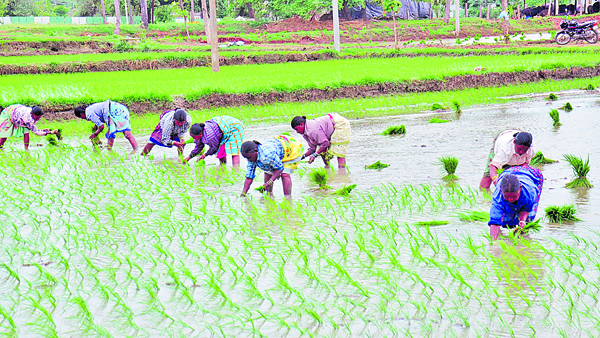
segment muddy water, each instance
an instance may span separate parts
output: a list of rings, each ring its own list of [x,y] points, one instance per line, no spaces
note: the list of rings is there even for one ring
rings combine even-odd
[[[278,181],[273,202],[252,191],[250,200],[239,199],[244,174],[215,172],[216,160],[209,157],[207,169],[180,167],[173,149],[153,148],[155,160],[97,157],[81,148],[48,154],[32,152],[32,159],[4,158],[1,211],[0,278],[4,283],[0,306],[15,322],[3,321],[1,332],[37,337],[42,327],[61,336],[101,335],[104,330],[115,336],[211,336],[298,336],[307,335],[332,337],[395,336],[561,336],[597,336],[596,305],[598,270],[598,187],[577,192],[563,187],[572,175],[564,162],[544,166],[545,183],[539,210],[550,204],[575,204],[582,222],[557,225],[542,222],[543,230],[516,244],[506,239],[489,245],[486,222],[461,222],[455,213],[470,209],[489,210],[490,201],[476,191],[494,135],[508,126],[532,131],[537,148],[549,158],[560,159],[565,152],[591,158],[591,183],[596,183],[596,163],[600,157],[595,145],[600,126],[595,114],[600,104],[595,97],[568,97],[575,108],[571,113],[561,112],[562,127],[554,129],[548,110],[564,105],[566,98],[547,105],[543,100],[467,109],[458,119],[451,113],[428,113],[373,119],[352,120],[353,138],[348,158],[349,174],[334,174],[329,184],[334,188],[353,183],[358,186],[349,198],[333,198],[307,181],[305,163],[293,177],[294,190],[291,204],[284,199]],[[461,192],[447,190],[441,180],[439,156],[457,156]],[[286,125],[247,129],[247,138],[261,141],[292,128]],[[379,136],[389,125],[406,125],[407,136]],[[413,225],[414,221],[446,220],[450,223],[428,229]],[[379,171],[365,171],[364,166],[379,160],[391,166]],[[431,117],[453,120],[444,124],[428,124]],[[32,309],[34,305],[46,309],[48,313]],[[129,147],[120,138],[118,146]]]

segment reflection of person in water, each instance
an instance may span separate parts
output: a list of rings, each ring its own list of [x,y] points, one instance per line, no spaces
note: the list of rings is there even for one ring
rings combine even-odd
[[[490,214],[490,220],[488,224],[490,227],[490,234],[493,239],[497,239],[499,235],[501,227],[513,228],[518,227],[515,231],[521,230],[527,223],[535,219],[543,184],[543,174],[536,168],[525,166],[517,166],[505,170],[500,176],[494,192]]]

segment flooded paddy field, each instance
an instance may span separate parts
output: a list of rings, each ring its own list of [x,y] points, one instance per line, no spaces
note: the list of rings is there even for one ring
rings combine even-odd
[[[202,165],[181,166],[173,149],[153,149],[154,160],[119,153],[98,155],[75,139],[61,149],[35,149],[29,155],[19,152],[1,151],[2,183],[0,259],[0,333],[23,336],[247,337],[349,336],[548,337],[600,335],[600,313],[598,303],[600,268],[600,193],[595,188],[574,190],[563,187],[573,177],[563,153],[591,159],[590,181],[598,186],[598,97],[565,95],[550,104],[543,100],[466,109],[460,117],[444,112],[352,120],[353,137],[348,158],[349,174],[331,173],[329,191],[320,190],[308,180],[309,165],[303,164],[293,176],[293,197],[285,200],[279,181],[272,199],[251,190],[249,199],[239,197],[245,172],[218,168],[213,157]],[[507,127],[522,128],[533,133],[536,150],[560,162],[541,166],[545,179],[538,216],[543,218],[546,205],[574,204],[581,222],[552,224],[543,219],[540,233],[491,242],[486,221],[462,221],[459,214],[474,210],[489,211],[491,198],[477,189],[494,136]],[[263,141],[282,132],[296,133],[287,125],[247,128],[246,138]],[[456,186],[442,181],[440,156],[456,156],[459,160]],[[569,101],[575,107],[571,113],[560,111],[561,127],[554,128],[548,113]],[[405,124],[406,136],[380,136],[387,126]],[[349,197],[333,196],[330,192],[347,184],[358,184]],[[363,167],[379,160],[391,167],[372,171]],[[448,222],[444,225],[425,227],[414,223],[435,220]],[[452,121],[440,124],[428,123],[432,116]],[[263,181],[259,173],[253,187]]]

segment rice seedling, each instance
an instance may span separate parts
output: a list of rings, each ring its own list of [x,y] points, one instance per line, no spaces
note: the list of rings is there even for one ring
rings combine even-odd
[[[260,192],[261,193],[265,193],[266,191],[265,187],[263,186],[265,185],[260,185],[260,186],[254,189],[255,190]]]
[[[446,156],[438,158],[442,165],[442,170],[446,172],[446,175],[441,179],[449,181],[452,180],[457,180],[458,178],[455,174],[457,167],[458,163],[458,159],[455,157],[449,156]]]
[[[63,139],[63,134],[62,136],[63,130],[62,128],[57,128],[57,132],[56,137],[59,141]]]
[[[334,192],[335,195],[346,196],[348,196],[352,190],[356,188],[357,185],[356,184],[352,184],[352,185],[345,186],[338,190]]]
[[[435,104],[432,104],[431,110],[434,111],[438,110],[442,110],[446,109],[442,105],[438,103],[433,103]]]
[[[573,172],[576,177],[574,180],[566,184],[566,188],[589,188],[593,187],[593,186],[586,177],[590,170],[589,161],[589,157],[584,163],[583,159],[570,154],[563,155],[564,160],[568,162],[572,168]]]
[[[327,182],[329,177],[326,169],[322,168],[315,168],[317,169],[312,169],[309,173],[309,177],[310,181],[319,186],[319,189],[330,189],[330,187],[326,185]]]
[[[445,220],[433,220],[431,221],[423,221],[415,222],[412,224],[419,226],[436,226],[449,224],[449,221]]]
[[[374,163],[369,165],[365,166],[365,169],[381,169],[391,166],[388,164],[381,163],[381,161],[378,161]]]
[[[562,109],[566,111],[567,112],[569,112],[573,110],[573,108],[570,102],[568,102],[563,106],[558,109]],[[554,120],[554,117],[553,118]]]
[[[552,110],[551,110],[549,114],[553,121],[553,126],[556,127],[557,127],[561,125],[560,120],[559,114],[558,110],[554,109]]]
[[[97,146],[102,145],[102,141],[100,140],[99,135],[96,135],[91,141],[93,145],[93,146]],[[92,133],[95,133],[97,129],[96,129],[97,127],[95,126],[93,127],[92,128]]]
[[[490,219],[490,214],[487,212],[485,212],[477,210],[465,210],[467,211],[459,212],[458,215],[459,219],[463,221],[472,222],[488,222]]]
[[[523,228],[523,231],[526,233],[530,232],[532,233],[536,233],[540,231],[542,227],[540,224],[540,222],[541,218],[539,218],[535,220],[526,224]]]
[[[382,132],[382,135],[401,135],[406,134],[406,127],[403,125],[399,125],[401,126],[391,126]]]
[[[50,145],[55,147],[59,146],[59,143],[55,135],[53,134],[48,134],[47,136],[46,134],[46,139]]]
[[[555,101],[558,100],[557,94],[556,96],[554,93],[550,93],[548,97],[546,98],[551,101]]]
[[[535,156],[531,158],[530,164],[533,165],[545,164],[549,164],[557,162],[557,160],[553,160],[551,159],[545,158],[542,152],[540,151],[538,151]]]
[[[454,100],[452,104],[456,114],[458,115],[462,114],[461,105],[459,101]]]
[[[429,120],[429,123],[446,123],[451,121],[447,120],[446,120],[434,117]]]
[[[587,85],[588,86],[583,89],[588,90],[592,90],[590,91],[596,90],[596,87],[591,83],[590,83]]]
[[[575,216],[576,210],[573,205],[568,205],[558,206],[552,205],[545,208],[546,216],[550,222],[555,223],[561,223],[567,221],[581,221]]]

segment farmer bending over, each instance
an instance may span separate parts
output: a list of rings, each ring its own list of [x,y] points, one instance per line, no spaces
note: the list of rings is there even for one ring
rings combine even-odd
[[[329,165],[329,161],[333,156],[337,156],[338,160],[338,168],[342,169],[346,167],[346,155],[351,135],[351,129],[349,121],[337,113],[333,113],[311,120],[307,120],[305,116],[295,116],[291,123],[291,127],[304,137],[309,146],[308,151],[304,154],[303,158],[310,156],[309,163],[312,163],[316,157],[321,156],[327,168]]]
[[[150,142],[146,145],[141,154],[143,156],[147,155],[152,149],[156,145],[170,148],[175,145],[178,149],[178,153],[181,154],[185,145],[181,140],[182,140],[186,131],[190,128],[191,122],[191,116],[182,109],[164,111],[160,116],[160,121],[151,135]]]
[[[505,130],[498,135],[494,142],[489,154],[487,166],[480,183],[481,188],[488,190],[492,182],[496,184],[499,176],[497,173],[498,169],[505,169],[514,166],[528,165],[535,154],[533,147],[533,138],[530,133],[517,130]]]
[[[241,151],[242,156],[248,160],[247,172],[241,196],[245,196],[249,189],[255,177],[255,170],[258,167],[264,171],[264,187],[267,192],[272,192],[274,182],[281,176],[283,187],[284,195],[291,195],[292,183],[290,174],[297,168],[298,164],[302,157],[303,150],[303,146],[300,142],[288,137],[280,135],[263,143],[256,141],[247,141],[242,144]]]
[[[190,135],[194,140],[195,148],[184,161],[184,163],[188,161],[202,152],[205,145],[209,146],[207,152],[199,156],[199,159],[203,159],[207,156],[215,154],[222,164],[226,163],[227,155],[232,155],[232,166],[239,166],[240,162],[239,153],[244,137],[244,126],[239,120],[229,116],[217,116],[211,120],[201,123],[192,125],[190,129]]]
[[[535,219],[543,184],[543,176],[539,169],[528,166],[516,166],[502,171],[494,192],[490,214],[490,220],[488,224],[490,227],[490,234],[493,239],[497,239],[499,235],[501,227],[515,228],[515,232],[520,231],[527,223]]]
[[[76,107],[74,110],[75,115],[79,118],[93,122],[95,124],[93,132],[88,139],[93,140],[104,130],[105,124],[109,127],[105,135],[108,140],[108,149],[111,150],[117,133],[123,133],[125,137],[130,143],[134,151],[138,148],[136,140],[131,132],[131,128],[130,113],[127,107],[117,102],[107,101],[93,104],[89,106],[83,105]]]
[[[51,131],[48,129],[39,130],[35,124],[41,119],[43,112],[39,106],[29,107],[19,104],[14,104],[2,110],[0,114],[0,148],[2,148],[8,137],[19,137],[23,136],[24,140],[24,146],[25,150],[28,150],[29,144],[29,133],[30,131],[39,136],[44,136],[48,134],[57,134],[58,130]]]

